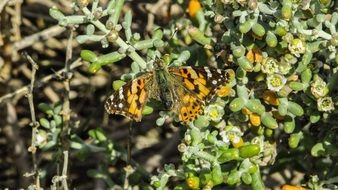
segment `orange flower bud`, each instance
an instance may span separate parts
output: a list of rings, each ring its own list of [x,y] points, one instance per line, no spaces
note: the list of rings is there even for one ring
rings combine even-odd
[[[247,58],[252,65],[255,61],[255,57],[253,51],[250,49],[246,55]]]
[[[283,185],[282,188],[282,190],[307,190],[307,188],[302,188],[304,187],[289,185]]]
[[[261,125],[261,117],[257,114],[255,113],[250,114],[250,118],[249,116],[250,121],[253,126],[257,126],[256,127]]]
[[[244,106],[241,110],[243,114],[248,115],[252,114],[252,112],[247,108],[245,107]]]
[[[250,49],[246,55],[247,58],[251,64],[256,63],[261,63],[263,59],[262,53],[259,49],[255,48],[254,49]]]
[[[279,99],[278,101],[277,96],[274,92],[270,91],[265,91],[263,94],[263,99],[268,103],[272,105],[277,106],[279,105]]]
[[[200,0],[191,0],[189,1],[188,10],[189,16],[193,18],[194,17],[195,17],[197,12],[201,9],[201,5],[199,1]]]
[[[261,63],[263,59],[262,53],[260,49],[254,48],[256,49],[253,49],[255,60],[256,63]]]

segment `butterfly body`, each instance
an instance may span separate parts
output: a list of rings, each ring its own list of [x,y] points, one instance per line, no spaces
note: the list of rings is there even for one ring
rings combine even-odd
[[[154,84],[153,89],[158,88],[157,90],[158,94],[157,96],[153,96],[153,98],[163,103],[164,106],[166,110],[170,110],[173,108],[174,104],[175,93],[174,88],[171,77],[169,73],[165,67],[163,67],[155,70],[153,74],[154,76],[155,86]]]
[[[192,67],[188,66],[174,67],[168,67],[161,61],[159,60],[154,63],[155,68],[151,71],[143,73],[142,75],[127,83],[111,95],[107,100],[105,106],[107,113],[123,115],[136,121],[140,121],[142,117],[142,111],[149,99],[154,99],[162,103],[165,110],[169,110],[176,113],[178,115],[178,119],[183,123],[187,123],[196,119],[199,115],[203,113],[204,107],[220,90],[222,86],[225,86],[229,80],[230,76],[228,71],[214,68],[204,67]]]

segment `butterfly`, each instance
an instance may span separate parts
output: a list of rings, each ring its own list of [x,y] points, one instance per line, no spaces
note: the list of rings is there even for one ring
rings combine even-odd
[[[128,82],[116,91],[106,100],[105,107],[106,111],[111,114],[120,114],[138,122],[142,120],[142,112],[147,102],[152,99],[162,102],[164,109],[175,113],[181,123],[186,124],[193,121],[204,112],[204,107],[212,100],[215,95],[223,96],[224,92],[231,76],[232,70],[224,70],[206,67],[195,67],[187,66],[169,67],[161,60],[159,59],[154,62],[154,69],[144,73],[132,80]]]

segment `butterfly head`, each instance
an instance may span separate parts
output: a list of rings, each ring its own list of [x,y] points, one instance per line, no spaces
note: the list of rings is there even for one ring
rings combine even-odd
[[[156,69],[160,69],[167,68],[170,62],[170,55],[168,54],[163,55],[161,58],[156,58],[153,64],[155,70]]]

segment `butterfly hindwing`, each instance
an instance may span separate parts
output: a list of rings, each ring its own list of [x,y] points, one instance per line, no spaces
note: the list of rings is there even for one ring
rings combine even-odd
[[[175,86],[176,92],[178,97],[176,106],[174,110],[178,115],[179,120],[183,123],[188,123],[196,119],[199,115],[203,114],[204,106],[204,102],[193,93],[187,89],[182,85],[178,82]]]

